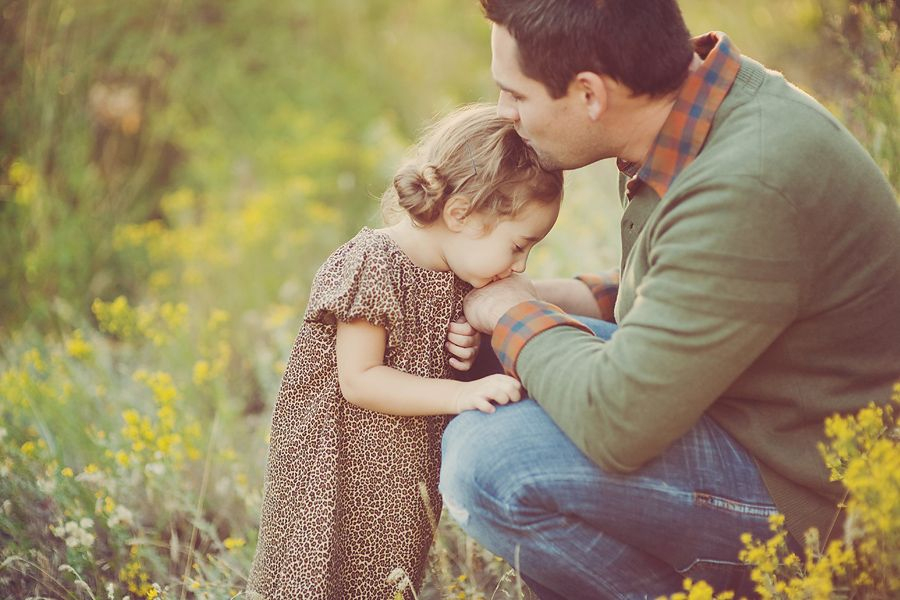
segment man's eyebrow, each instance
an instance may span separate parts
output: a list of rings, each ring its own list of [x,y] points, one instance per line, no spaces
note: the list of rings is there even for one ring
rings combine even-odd
[[[521,95],[521,93],[507,85],[502,82],[496,78],[493,79],[495,83],[500,90],[512,94],[517,95]]]

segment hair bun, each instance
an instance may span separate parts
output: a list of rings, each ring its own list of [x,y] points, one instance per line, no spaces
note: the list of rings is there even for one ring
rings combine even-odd
[[[398,197],[399,205],[410,214],[412,218],[421,223],[431,223],[437,218],[441,205],[440,200],[443,196],[446,186],[445,180],[436,165],[426,164],[420,169],[411,162],[399,170],[395,176],[393,183]]]

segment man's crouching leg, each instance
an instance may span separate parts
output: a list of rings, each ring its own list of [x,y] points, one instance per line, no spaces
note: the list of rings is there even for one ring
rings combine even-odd
[[[777,512],[750,457],[706,416],[663,455],[633,474],[606,473],[579,451],[534,401],[529,399],[499,408],[493,415],[470,411],[457,416],[444,432],[441,490],[448,512],[471,537],[518,569],[542,599],[652,598],[680,591],[683,578],[705,579],[718,589],[752,590],[746,567],[739,562],[740,534],[746,531],[758,537],[768,537],[768,516]]]

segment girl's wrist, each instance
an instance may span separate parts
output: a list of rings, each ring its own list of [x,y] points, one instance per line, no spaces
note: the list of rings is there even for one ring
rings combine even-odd
[[[448,399],[449,400],[447,414],[456,415],[461,413],[460,405],[464,394],[465,383],[463,382],[455,381],[454,392]]]

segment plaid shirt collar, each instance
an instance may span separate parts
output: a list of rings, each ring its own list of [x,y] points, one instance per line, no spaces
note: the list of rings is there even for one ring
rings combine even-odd
[[[702,64],[694,71],[689,74],[679,93],[671,112],[647,155],[647,159],[642,166],[619,159],[617,163],[620,171],[631,177],[626,186],[628,198],[632,198],[642,184],[647,184],[662,198],[678,175],[699,153],[709,132],[715,114],[734,82],[740,66],[740,54],[723,32],[711,32],[692,39],[695,51],[703,60]]]

